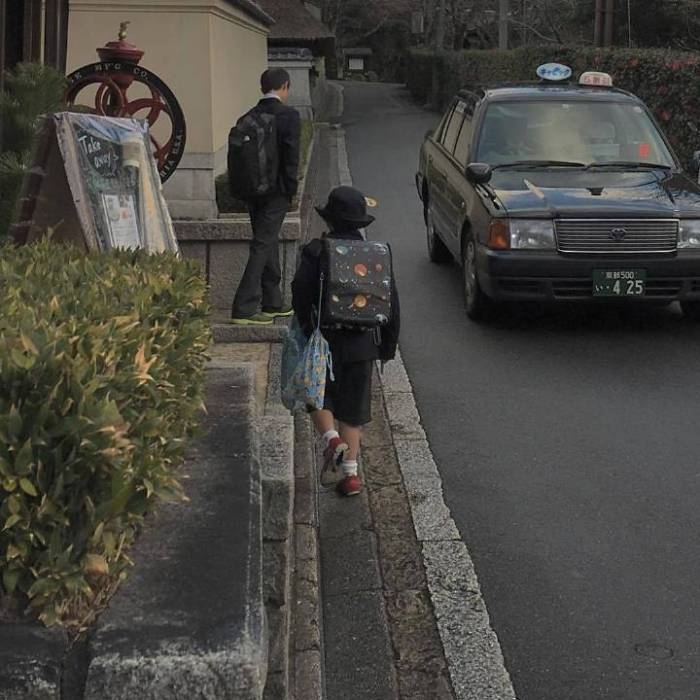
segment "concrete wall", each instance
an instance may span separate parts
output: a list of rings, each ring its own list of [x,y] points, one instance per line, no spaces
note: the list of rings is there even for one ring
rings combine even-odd
[[[70,0],[67,72],[98,60],[95,48],[116,39],[120,21],[129,21],[127,40],[146,52],[140,64],[164,80],[175,94],[183,109],[187,125],[186,151],[177,171],[166,184],[165,193],[173,218],[204,219],[216,217],[214,176],[224,171],[227,137],[232,122],[257,101],[259,94],[259,76],[267,66],[267,27],[226,0],[156,0],[133,2],[109,2],[105,0]]]
[[[242,31],[240,25],[217,16],[211,16],[212,81],[215,88],[213,95],[213,134],[215,151],[226,150],[228,134],[233,122],[246,111],[256,104],[262,95],[260,91],[260,75],[268,66],[266,36],[252,31]],[[223,162],[217,163],[217,175],[225,171],[225,156]]]
[[[306,59],[292,59],[280,57],[273,54],[269,58],[269,63],[270,67],[280,67],[285,69],[289,73],[291,86],[288,104],[298,110],[301,115],[302,119],[313,120],[313,113],[310,82],[310,72],[313,66],[313,61],[312,57]]]

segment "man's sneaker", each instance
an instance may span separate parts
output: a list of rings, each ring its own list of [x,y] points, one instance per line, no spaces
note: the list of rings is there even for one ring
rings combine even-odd
[[[324,460],[320,476],[321,485],[326,486],[334,485],[338,482],[339,476],[338,467],[342,461],[349,445],[339,437],[335,437],[330,440],[323,454]]]
[[[288,306],[279,309],[265,308],[262,309],[261,315],[266,318],[273,319],[281,317],[288,317],[293,315],[294,311],[292,307]]]
[[[347,496],[353,496],[361,493],[363,484],[361,478],[357,474],[353,475],[347,475],[339,482],[337,488],[340,494]]]
[[[261,313],[256,313],[251,316],[245,317],[233,317],[230,322],[235,325],[254,326],[271,325],[273,321],[272,317],[264,315]]]

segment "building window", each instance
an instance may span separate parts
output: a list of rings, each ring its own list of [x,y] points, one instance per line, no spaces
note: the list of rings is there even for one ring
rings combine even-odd
[[[5,70],[10,69],[21,62],[42,62],[53,66],[61,70],[65,70],[68,18],[68,0],[0,0],[0,84]]]
[[[364,59],[360,57],[361,58],[349,58],[349,62],[348,69],[351,71],[364,71]]]

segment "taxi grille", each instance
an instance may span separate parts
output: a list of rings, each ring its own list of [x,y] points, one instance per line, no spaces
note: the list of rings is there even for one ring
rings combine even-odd
[[[676,252],[679,226],[678,220],[670,219],[607,219],[563,219],[555,222],[558,252],[573,254],[667,254]]]

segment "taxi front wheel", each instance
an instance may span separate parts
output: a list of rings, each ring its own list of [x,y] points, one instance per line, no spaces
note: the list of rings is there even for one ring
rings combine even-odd
[[[450,261],[452,257],[449,251],[437,233],[435,229],[432,213],[429,206],[425,206],[425,213],[426,233],[428,254],[430,261],[434,263],[444,263]]]
[[[479,282],[476,258],[476,245],[472,234],[470,232],[465,239],[462,250],[462,261],[463,287],[466,313],[469,318],[476,321],[488,319],[493,309],[493,302],[482,290]]]
[[[688,318],[694,320],[700,320],[700,301],[681,301],[680,304],[684,315]]]

